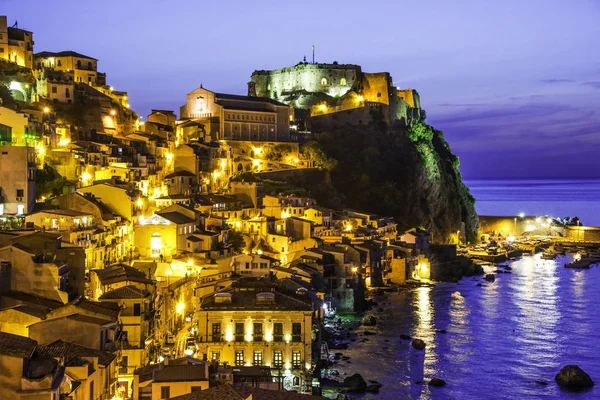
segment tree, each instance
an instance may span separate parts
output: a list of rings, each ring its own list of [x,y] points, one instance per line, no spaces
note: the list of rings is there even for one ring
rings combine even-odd
[[[246,245],[243,235],[239,232],[233,230],[229,232],[228,239],[228,240],[231,245],[232,249],[237,253],[241,252],[242,250]]]

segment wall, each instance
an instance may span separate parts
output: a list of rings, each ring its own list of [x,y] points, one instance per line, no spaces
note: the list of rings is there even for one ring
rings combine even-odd
[[[174,398],[173,397],[191,393],[192,387],[200,387],[204,390],[208,389],[209,383],[208,381],[188,381],[186,382],[162,382],[152,383],[152,400],[162,400],[161,395],[161,387],[166,386],[170,387],[170,398]]]
[[[125,190],[120,188],[104,184],[95,185],[79,188],[78,191],[85,193],[93,193],[97,199],[101,201],[115,213],[130,221],[132,220],[132,203],[131,199]]]
[[[21,377],[23,373],[23,358],[13,357],[0,354],[0,398],[3,400],[20,400],[21,396],[18,392],[21,388]]]
[[[135,240],[134,245],[137,249],[141,257],[151,257],[151,240],[153,233],[159,233],[162,240],[163,247],[162,256],[169,257],[175,255],[177,252],[177,243],[178,239],[177,230],[177,225],[171,223],[167,225],[135,225],[134,230],[135,235],[134,236]]]
[[[17,138],[22,138],[25,133],[29,125],[29,119],[26,114],[17,112],[5,107],[0,106],[0,124],[2,124],[11,127],[12,135],[12,142],[16,144]]]
[[[37,340],[40,345],[44,345],[54,342],[57,338],[84,346],[96,349],[100,349],[100,328],[98,324],[86,323],[67,318],[58,319],[40,322],[30,327],[30,338]]]

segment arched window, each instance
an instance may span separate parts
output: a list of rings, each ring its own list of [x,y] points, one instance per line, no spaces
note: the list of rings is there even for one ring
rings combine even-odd
[[[326,78],[322,78],[321,80],[321,84],[323,85],[327,85],[328,83],[327,79]]]
[[[341,78],[340,83],[341,86],[343,86],[347,85],[347,81],[346,78]]]

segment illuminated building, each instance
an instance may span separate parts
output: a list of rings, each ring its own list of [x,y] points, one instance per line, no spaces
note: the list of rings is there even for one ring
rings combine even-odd
[[[35,54],[35,65],[37,69],[41,69],[45,68],[60,71],[72,71],[74,75],[74,83],[85,83],[92,86],[96,85],[97,81],[97,64],[98,60],[94,58],[73,51],[51,52],[44,51]]]
[[[35,174],[36,162],[36,152],[34,147],[22,146],[0,146],[0,215],[22,215],[30,213],[34,208],[36,196]]]
[[[312,359],[312,324],[318,322],[320,307],[313,306],[306,289],[300,289],[295,293],[283,292],[273,284],[251,278],[246,278],[233,283],[231,287],[204,299],[201,304],[201,309],[198,313],[199,352],[206,355],[208,360],[214,360],[234,366],[256,365],[270,367],[274,370],[290,371],[290,376],[298,377],[298,385],[302,385],[304,371],[311,369]]]
[[[17,64],[17,65],[31,69],[33,65],[33,32],[18,28],[15,22],[15,26],[9,27],[7,23],[7,16],[0,16],[0,58]]]
[[[289,141],[290,109],[287,105],[272,99],[216,93],[201,87],[187,94],[187,103],[180,108],[181,121],[194,120],[203,124],[206,132],[214,140],[270,141],[274,142]]]

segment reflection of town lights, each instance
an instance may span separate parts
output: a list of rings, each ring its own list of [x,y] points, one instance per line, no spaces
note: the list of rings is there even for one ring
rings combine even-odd
[[[185,304],[182,302],[181,302],[176,305],[176,312],[179,314],[183,314],[185,310]]]

